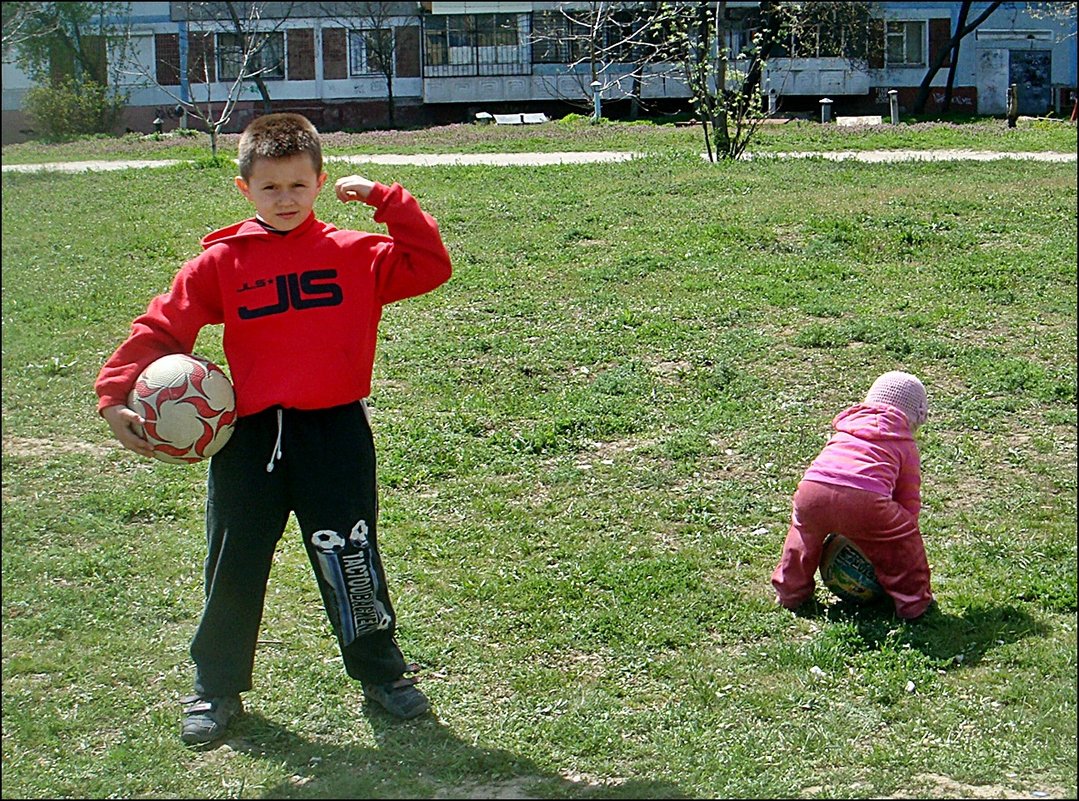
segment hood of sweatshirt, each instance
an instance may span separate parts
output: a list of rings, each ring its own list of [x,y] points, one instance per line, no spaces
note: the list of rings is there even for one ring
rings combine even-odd
[[[907,417],[898,409],[886,404],[871,404],[861,403],[850,407],[839,413],[832,421],[832,426],[836,431],[846,433],[864,440],[914,440]]]
[[[206,235],[201,241],[201,245],[205,249],[222,242],[235,241],[251,237],[265,238],[274,237],[281,237],[291,240],[301,237],[312,231],[322,232],[336,230],[332,225],[318,221],[313,211],[302,223],[292,230],[285,232],[278,232],[268,229],[255,218],[251,218],[214,231]]]

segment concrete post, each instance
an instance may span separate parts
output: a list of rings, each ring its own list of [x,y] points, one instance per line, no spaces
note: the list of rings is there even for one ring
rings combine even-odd
[[[768,116],[774,116],[776,112],[777,98],[777,91],[772,87],[768,92]]]
[[[831,106],[834,101],[831,99],[826,97],[820,100],[821,108],[821,123],[827,123],[831,121]]]
[[[898,125],[899,121],[898,90],[892,89],[888,91],[889,101],[891,120],[891,124]]]
[[[1018,106],[1018,89],[1017,84],[1013,83],[1008,87],[1007,98],[1007,123],[1009,128],[1014,128],[1019,115]]]
[[[593,95],[593,123],[598,123],[601,118],[601,84],[598,80],[591,83],[591,87]]]

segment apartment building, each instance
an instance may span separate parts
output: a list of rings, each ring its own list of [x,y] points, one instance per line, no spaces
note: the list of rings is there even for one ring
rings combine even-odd
[[[131,2],[126,16],[109,22],[126,31],[124,53],[116,43],[100,47],[112,81],[131,93],[122,128],[147,132],[195,123],[181,112],[182,102],[222,103],[232,90],[240,96],[226,131],[238,131],[265,109],[302,111],[323,130],[384,128],[471,121],[478,112],[590,113],[596,90],[608,115],[623,115],[638,100],[648,109],[673,110],[684,106],[689,94],[675,64],[653,64],[637,70],[631,44],[600,62],[589,58],[590,41],[614,45],[638,12],[656,3],[623,3],[588,37],[579,22],[592,4],[560,1],[435,2],[243,3]],[[779,110],[812,110],[824,96],[833,100],[836,113],[888,113],[889,90],[897,90],[900,108],[909,108],[934,56],[948,44],[959,19],[961,2],[872,2],[868,53],[854,61],[839,54],[835,35],[823,26],[784,43],[767,63],[761,91],[774,95]],[[987,115],[1004,115],[1009,85],[1019,86],[1020,114],[1070,113],[1076,85],[1076,19],[1044,14],[1044,3],[1005,2],[962,42],[954,75],[952,108]],[[18,141],[33,134],[21,101],[32,82],[7,59],[3,65],[3,142]],[[752,35],[757,2],[726,2],[731,24],[725,45],[737,54]],[[947,61],[934,80],[927,111],[939,104],[951,64]],[[243,36],[258,35],[260,46],[244,65]],[[233,89],[237,75],[258,70],[260,76]],[[973,3],[968,23],[990,4]]]

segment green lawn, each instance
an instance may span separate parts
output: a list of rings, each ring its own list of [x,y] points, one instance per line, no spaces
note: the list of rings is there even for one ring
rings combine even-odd
[[[616,150],[653,153],[682,152],[704,153],[705,145],[700,127],[654,122],[590,124],[588,118],[573,116],[541,125],[499,126],[460,124],[405,131],[335,132],[322,135],[326,154],[351,154],[568,151]],[[1076,125],[1057,121],[1023,119],[1015,129],[1008,128],[1004,119],[981,118],[960,122],[908,119],[897,127],[890,124],[844,127],[797,119],[781,124],[760,125],[749,149],[755,153],[771,153],[795,150],[950,149],[1076,152]],[[4,164],[115,158],[153,159],[157,158],[204,159],[209,155],[210,140],[207,134],[190,131],[185,136],[172,132],[161,135],[130,134],[123,137],[89,137],[63,143],[28,142],[3,147]],[[238,134],[221,135],[219,145],[222,156],[235,157]]]
[[[403,183],[440,222],[456,275],[435,293],[386,308],[372,396],[381,488],[380,537],[407,658],[418,661],[436,715],[403,725],[367,708],[343,669],[293,522],[277,551],[248,709],[225,746],[201,752],[180,744],[178,699],[191,688],[187,648],[201,609],[205,467],[147,462],[113,444],[91,388],[100,365],[206,232],[250,213],[225,167],[3,176],[3,797],[30,797],[553,797],[1076,797],[1076,165],[1008,161],[868,165],[790,160],[708,165],[690,129],[651,125],[649,147],[633,147],[637,131],[613,125],[588,128],[588,148],[651,152],[634,162],[557,167],[370,167],[369,178]],[[786,530],[790,493],[827,436],[829,420],[887,369],[909,369],[927,384],[932,414],[921,434],[925,537],[941,614],[920,625],[839,603],[820,588],[817,611],[798,617],[773,606],[769,580]],[[467,127],[411,135],[414,151],[509,150],[505,131]],[[1075,126],[1009,131],[997,120],[993,135],[1024,150],[1075,150]],[[336,225],[378,230],[366,208],[340,205],[325,191],[316,212]],[[517,130],[531,149],[571,149],[568,139]],[[217,329],[204,331],[197,351],[223,363]],[[953,132],[939,125],[918,141],[936,147]],[[795,139],[761,139],[775,150],[796,149]],[[62,145],[54,158],[87,158]],[[40,145],[26,160],[53,161]],[[331,184],[347,166],[329,163]]]

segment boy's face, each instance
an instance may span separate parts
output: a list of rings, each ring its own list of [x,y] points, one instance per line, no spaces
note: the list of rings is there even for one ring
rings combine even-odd
[[[248,181],[239,176],[234,180],[239,190],[254,206],[259,217],[269,225],[279,230],[289,231],[295,228],[308,217],[320,190],[327,178],[327,173],[317,174],[309,155],[302,153],[282,158],[259,158],[254,161]]]

